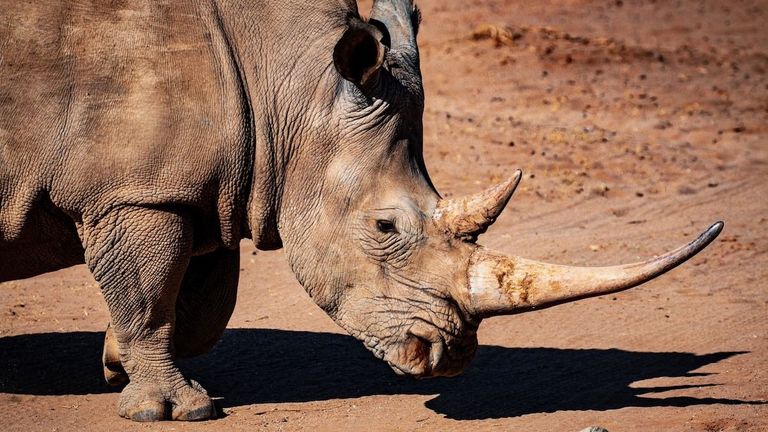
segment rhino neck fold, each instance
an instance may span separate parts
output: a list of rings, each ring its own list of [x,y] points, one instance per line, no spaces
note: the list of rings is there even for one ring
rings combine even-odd
[[[287,188],[304,187],[305,198],[319,198],[317,191],[309,190],[320,185],[306,178],[323,170],[307,153],[323,152],[316,131],[318,122],[329,122],[320,114],[331,111],[334,86],[327,78],[334,72],[331,53],[345,26],[348,14],[356,12],[356,2],[347,0],[264,2],[255,3],[242,0],[212,0],[220,30],[224,36],[229,59],[236,69],[243,102],[243,142],[252,148],[252,175],[247,210],[247,229],[258,250],[281,249],[286,232],[280,219],[282,213],[301,213],[299,208],[285,211]]]
[[[200,9],[209,30],[212,50],[220,69],[220,82],[225,82],[238,108],[238,113],[229,113],[237,118],[238,128],[236,135],[242,149],[245,153],[245,166],[242,170],[245,176],[242,180],[243,186],[247,191],[247,204],[239,207],[237,216],[240,223],[241,237],[253,238],[254,226],[250,210],[253,199],[253,183],[255,146],[254,133],[254,113],[251,99],[241,59],[232,37],[232,30],[228,25],[218,1],[213,0],[208,3],[201,4]]]

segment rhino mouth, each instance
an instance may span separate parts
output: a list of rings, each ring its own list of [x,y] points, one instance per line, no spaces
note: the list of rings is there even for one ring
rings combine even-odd
[[[432,299],[429,304],[438,309],[445,310],[440,316],[447,319],[437,324],[423,313],[405,316],[395,314],[401,304],[381,309],[380,313],[358,315],[344,312],[345,308],[339,308],[332,318],[351,335],[360,341],[377,358],[385,362],[396,375],[416,378],[439,377],[451,377],[461,374],[474,356],[477,346],[477,330],[479,322],[467,318],[458,307],[450,304],[442,309]],[[372,323],[388,322],[395,322],[387,327]],[[378,320],[380,314],[385,316]]]
[[[382,358],[398,376],[409,376],[417,379],[435,377],[452,377],[462,373],[473,357],[477,346],[476,338],[472,337],[457,343],[451,344],[446,343],[442,336],[438,337],[433,336],[438,332],[428,335],[421,334],[417,331],[411,330],[406,334],[405,339],[392,348],[389,352],[385,352]]]
[[[442,341],[432,342],[422,337],[409,334],[404,342],[395,349],[401,352],[396,355],[401,360],[405,357],[405,361],[394,361],[389,359],[385,356],[384,360],[397,375],[404,376],[409,376],[417,378],[423,378],[435,376],[434,372],[439,371],[441,364],[445,362],[443,356],[444,350],[444,345]]]

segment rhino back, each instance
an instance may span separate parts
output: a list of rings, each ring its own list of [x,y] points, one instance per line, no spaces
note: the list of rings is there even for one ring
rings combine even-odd
[[[0,9],[0,162],[0,250],[13,242],[28,244],[40,241],[44,230],[29,228],[40,223],[50,226],[67,225],[74,231],[74,224],[122,205],[185,206],[220,228],[211,236],[231,246],[239,241],[244,207],[247,199],[253,149],[243,88],[232,53],[214,7],[179,1],[52,2],[48,1],[19,2],[3,0]]]

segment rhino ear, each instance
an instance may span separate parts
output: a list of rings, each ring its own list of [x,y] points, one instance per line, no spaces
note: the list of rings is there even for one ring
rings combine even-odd
[[[382,33],[374,26],[355,18],[350,21],[348,28],[334,48],[333,58],[336,69],[345,79],[362,87],[371,81],[383,64],[385,53],[385,46],[381,43]]]

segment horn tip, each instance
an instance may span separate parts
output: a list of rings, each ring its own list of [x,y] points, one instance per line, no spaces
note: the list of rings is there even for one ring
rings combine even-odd
[[[713,239],[719,235],[722,231],[724,229],[724,225],[725,225],[723,221],[719,220],[714,223],[709,227],[705,233],[707,237],[711,237]]]
[[[509,178],[510,182],[517,183],[521,180],[523,175],[523,171],[520,169],[516,169],[511,177]]]
[[[513,175],[499,185],[504,192],[506,196],[507,202],[517,188],[522,178],[522,170],[516,169]],[[504,205],[507,204],[505,200]]]
[[[523,174],[522,170],[520,169],[516,169],[513,174],[513,175],[508,178],[504,183],[505,184],[514,191],[514,190],[520,182],[522,178]]]
[[[695,240],[693,244],[696,244],[695,250],[699,251],[710,244],[713,240],[714,241],[724,228],[724,221],[718,221],[714,223]]]

